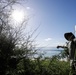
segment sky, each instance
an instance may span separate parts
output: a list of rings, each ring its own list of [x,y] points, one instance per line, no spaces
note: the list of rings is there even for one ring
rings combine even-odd
[[[39,27],[36,33],[37,34],[39,33],[38,37],[36,39],[36,44],[37,42],[38,46],[43,47],[56,47],[58,45],[64,45],[67,40],[65,40],[64,35],[64,33],[69,32],[73,32],[73,33],[75,32],[76,18],[76,0],[29,0],[25,3],[24,1],[22,4],[25,10],[31,17],[28,23],[30,23],[27,25],[30,25],[33,31],[36,27],[40,26]]]

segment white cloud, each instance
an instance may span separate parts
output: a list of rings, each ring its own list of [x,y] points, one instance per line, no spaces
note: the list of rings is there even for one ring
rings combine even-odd
[[[28,7],[26,7],[27,10],[28,8],[28,10],[32,8]]]
[[[66,41],[63,39],[60,40],[60,38],[58,39],[47,37],[49,38],[44,39],[44,38],[40,40],[37,41],[38,45],[38,47],[55,47],[55,48],[59,45],[60,46],[64,46]]]
[[[45,41],[51,41],[52,39],[53,38],[49,38],[45,39]]]

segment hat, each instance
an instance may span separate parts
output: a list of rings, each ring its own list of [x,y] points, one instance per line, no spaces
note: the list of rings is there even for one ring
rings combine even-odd
[[[74,34],[71,32],[67,33],[65,33],[64,36],[66,40],[71,41],[75,38]]]

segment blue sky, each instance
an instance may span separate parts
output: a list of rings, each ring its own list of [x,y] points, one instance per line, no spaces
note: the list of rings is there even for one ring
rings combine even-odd
[[[56,47],[58,45],[64,45],[66,40],[64,38],[64,33],[69,32],[73,32],[74,34],[74,28],[76,24],[76,0],[27,0],[29,1],[25,4],[24,2],[23,5],[24,7],[28,13],[28,14],[33,15],[35,15],[30,19],[29,24],[30,25],[31,25],[34,30],[39,24],[40,26],[37,32],[37,33],[40,32],[39,36],[37,37],[36,41],[39,45],[40,46],[52,47]]]

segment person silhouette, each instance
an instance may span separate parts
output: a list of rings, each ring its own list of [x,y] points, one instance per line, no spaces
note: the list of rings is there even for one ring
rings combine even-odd
[[[69,41],[67,47],[69,51],[69,58],[70,60],[74,60],[75,53],[76,45],[76,39],[73,33],[71,32],[67,33],[65,33],[64,36],[67,41]]]
[[[67,33],[65,33],[64,36],[65,38],[68,42],[66,46],[57,46],[57,48],[67,48],[68,51],[69,49],[68,53],[70,62],[70,66],[71,66],[73,70],[76,70],[76,53],[75,55],[76,51],[75,52],[76,48],[76,39],[73,33],[71,32]]]

